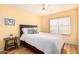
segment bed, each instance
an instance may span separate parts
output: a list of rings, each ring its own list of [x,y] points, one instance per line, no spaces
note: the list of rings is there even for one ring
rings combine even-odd
[[[38,26],[34,25],[20,25],[20,33],[21,39],[20,37],[21,42],[21,46],[22,45],[29,48],[30,49],[34,52],[38,54],[58,54],[62,53],[64,46],[64,41],[62,35],[54,34],[44,33],[42,32],[34,34],[24,34],[22,30],[22,28],[35,28]]]

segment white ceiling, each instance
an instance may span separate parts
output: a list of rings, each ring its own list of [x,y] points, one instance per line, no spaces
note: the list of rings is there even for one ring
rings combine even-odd
[[[78,7],[78,4],[45,4],[45,6],[46,10],[42,10],[43,5],[42,7],[43,4],[24,4],[22,5],[18,5],[21,7],[25,9],[29,10],[29,11],[42,16],[45,15],[46,15],[59,12],[71,9]]]

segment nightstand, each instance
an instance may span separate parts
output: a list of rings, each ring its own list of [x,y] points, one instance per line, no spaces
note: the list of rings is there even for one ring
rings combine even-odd
[[[17,41],[18,37],[11,37],[13,38],[8,37],[3,39],[5,40],[5,47],[4,51],[6,51],[16,48],[18,48],[18,42]]]

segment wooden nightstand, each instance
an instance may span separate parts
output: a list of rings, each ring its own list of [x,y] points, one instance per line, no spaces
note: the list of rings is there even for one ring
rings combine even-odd
[[[6,51],[16,48],[18,48],[18,42],[17,41],[18,37],[11,37],[13,38],[8,37],[3,39],[5,40],[5,47],[4,51]]]

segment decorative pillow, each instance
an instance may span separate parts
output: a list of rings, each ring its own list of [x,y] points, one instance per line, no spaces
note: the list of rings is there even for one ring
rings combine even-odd
[[[37,31],[38,29],[37,28],[33,28],[32,30],[34,34],[39,32]]]

